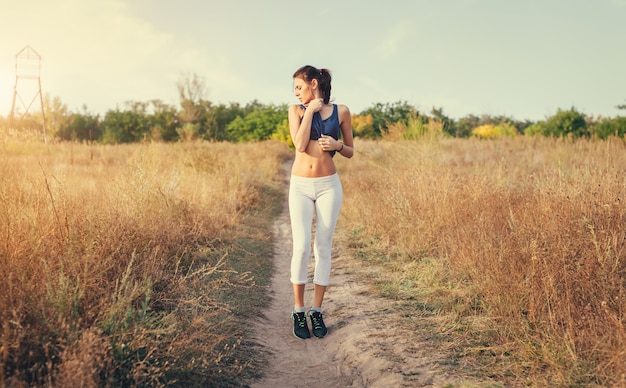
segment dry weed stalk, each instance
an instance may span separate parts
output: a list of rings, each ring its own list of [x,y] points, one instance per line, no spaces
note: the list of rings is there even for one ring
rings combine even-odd
[[[396,274],[396,296],[402,297],[402,292],[425,302],[435,301],[445,312],[456,312],[459,319],[488,317],[493,350],[500,344],[515,354],[515,362],[505,360],[493,374],[510,374],[544,383],[563,385],[591,384],[626,385],[626,286],[626,156],[623,139],[612,139],[601,142],[585,140],[578,141],[538,138],[518,138],[489,141],[451,139],[414,142],[375,142],[359,141],[357,158],[340,166],[346,195],[343,213],[351,234],[359,238],[361,255],[377,258]]]
[[[0,385],[139,385],[150,386],[179,381],[217,381],[221,378],[231,379],[242,371],[246,361],[237,359],[235,350],[241,336],[234,326],[228,300],[217,298],[227,289],[250,286],[253,280],[249,274],[233,270],[228,262],[229,242],[237,238],[238,230],[250,211],[259,204],[260,190],[275,183],[282,161],[289,152],[285,146],[273,142],[241,145],[194,142],[179,144],[146,144],[110,146],[78,144],[42,144],[34,141],[24,142],[3,139],[0,166],[0,235],[0,274],[3,291],[0,295]]]

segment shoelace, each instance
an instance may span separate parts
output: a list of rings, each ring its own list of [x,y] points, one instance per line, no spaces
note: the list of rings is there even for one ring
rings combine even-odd
[[[314,328],[318,329],[322,327],[321,321],[321,317],[317,317],[319,316],[316,314],[312,314],[311,317],[312,323]]]
[[[306,316],[298,314],[296,314],[296,317],[297,323],[300,328],[304,328],[306,325]]]

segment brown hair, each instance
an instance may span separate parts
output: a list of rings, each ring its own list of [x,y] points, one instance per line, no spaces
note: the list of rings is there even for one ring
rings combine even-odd
[[[329,104],[331,93],[331,75],[329,69],[318,69],[315,67],[309,65],[305,65],[297,70],[293,75],[293,78],[302,78],[306,83],[311,83],[313,79],[317,80],[322,97],[325,104]]]

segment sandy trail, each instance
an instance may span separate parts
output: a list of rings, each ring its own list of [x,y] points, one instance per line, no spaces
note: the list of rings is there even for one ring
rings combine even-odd
[[[270,292],[272,301],[264,319],[257,322],[257,341],[269,352],[269,363],[264,377],[250,385],[254,387],[399,387],[441,386],[451,382],[438,367],[434,359],[421,350],[414,332],[400,326],[391,302],[370,296],[367,286],[356,281],[366,269],[356,268],[354,262],[342,255],[341,241],[335,242],[331,283],[327,290],[324,302],[324,316],[329,332],[325,338],[296,339],[292,334],[291,312],[293,307],[293,295],[290,281],[291,233],[287,202],[274,224],[275,243],[274,258],[276,272],[272,279]],[[310,307],[312,293],[312,259],[304,302]],[[288,187],[290,163],[283,165],[286,191]]]

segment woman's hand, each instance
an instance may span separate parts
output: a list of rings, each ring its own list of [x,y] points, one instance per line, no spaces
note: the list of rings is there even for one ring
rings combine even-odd
[[[316,99],[312,99],[308,104],[306,108],[307,111],[311,111],[313,113],[318,112],[322,109],[323,105],[323,100],[322,98],[318,98]]]
[[[318,142],[323,151],[337,151],[340,147],[340,142],[336,140],[332,137],[327,135],[322,134],[322,135],[318,140]]]

